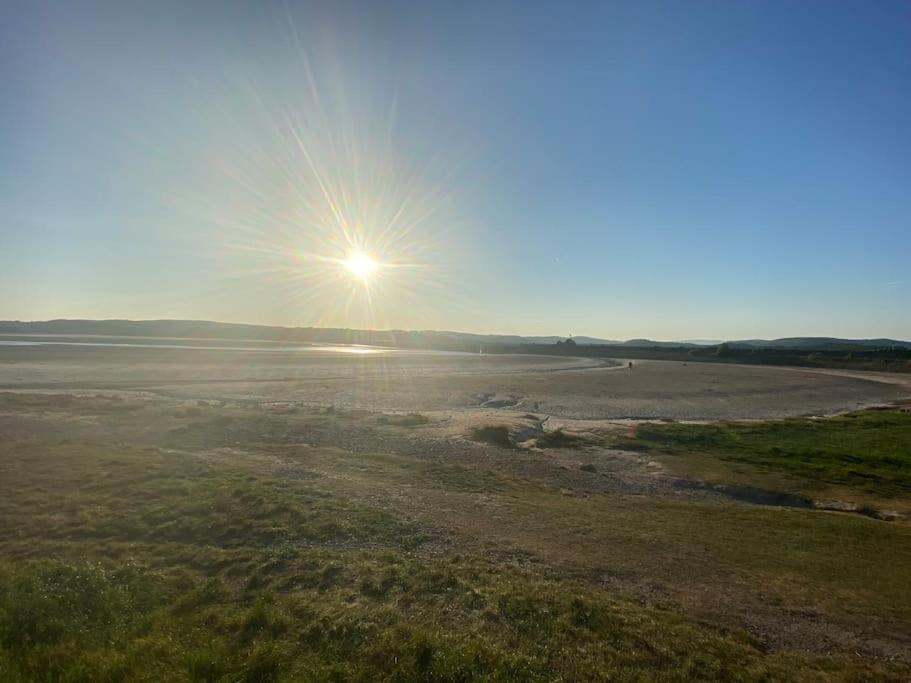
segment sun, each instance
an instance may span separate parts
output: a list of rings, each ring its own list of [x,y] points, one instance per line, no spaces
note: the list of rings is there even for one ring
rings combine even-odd
[[[344,264],[351,275],[358,279],[365,281],[376,271],[378,264],[372,257],[363,252],[355,252],[346,259]]]

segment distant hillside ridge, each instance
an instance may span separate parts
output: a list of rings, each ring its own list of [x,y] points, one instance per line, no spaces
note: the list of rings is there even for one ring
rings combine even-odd
[[[764,340],[758,339],[727,342],[731,347],[750,348],[770,348],[804,350],[840,350],[882,348],[911,348],[911,342],[885,338],[865,339],[848,339],[828,337],[791,337],[772,340]]]
[[[194,320],[100,320],[57,319],[45,321],[0,321],[0,335],[21,335],[117,337],[145,337],[149,338],[235,340],[270,342],[337,343],[431,348],[474,345],[532,345],[551,346],[567,337],[558,336],[531,336],[500,334],[482,334],[452,331],[418,330],[365,330],[340,328],[291,327]],[[658,349],[716,348],[723,345],[727,349],[774,349],[800,351],[858,351],[878,349],[911,349],[911,342],[884,338],[864,339],[847,339],[831,337],[792,337],[769,340],[753,339],[719,342],[714,340],[658,341],[648,339],[610,340],[586,336],[573,336],[576,345],[619,348]]]

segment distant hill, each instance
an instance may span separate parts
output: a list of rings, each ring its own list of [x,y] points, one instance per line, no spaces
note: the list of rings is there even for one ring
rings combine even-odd
[[[383,344],[452,342],[466,344],[503,344],[510,345],[533,344],[553,344],[566,338],[558,336],[529,336],[498,334],[480,334],[451,331],[419,330],[363,330],[340,328],[287,327],[190,320],[80,320],[58,319],[46,321],[0,321],[0,334],[67,336],[175,338],[194,339],[221,339],[287,342],[292,341],[305,342]],[[598,345],[620,344],[620,342],[589,337],[575,337],[577,344]]]
[[[697,346],[716,346],[721,344],[725,340],[709,339],[689,339],[680,341],[684,344],[689,344]]]
[[[697,345],[692,343],[679,341],[658,341],[639,338],[637,339],[632,339],[619,343],[620,346],[643,348],[671,348],[692,347]]]
[[[911,342],[885,338],[867,339],[847,339],[827,337],[791,337],[772,340],[753,339],[728,342],[728,346],[735,348],[753,348],[803,350],[839,350],[844,351],[870,349],[894,348],[911,349]]]
[[[263,342],[344,343],[388,345],[421,348],[468,349],[476,345],[499,345],[519,347],[525,345],[554,345],[566,337],[554,336],[488,335],[451,331],[362,330],[337,328],[287,327],[191,320],[78,320],[58,319],[46,321],[0,321],[0,334],[15,335],[126,337],[241,340]],[[729,349],[773,349],[803,351],[858,351],[876,349],[911,349],[911,342],[880,338],[855,340],[827,337],[791,337],[772,340],[753,339],[724,342]],[[574,340],[580,346],[616,347],[654,349],[710,348],[722,344],[716,340],[657,341],[646,339],[620,341],[575,335]]]
[[[546,336],[530,336],[491,334],[485,335],[452,331],[435,331],[423,330],[418,333],[433,335],[444,335],[454,339],[483,343],[524,344],[554,344],[559,341],[563,341],[566,337],[550,335]],[[625,343],[620,341],[603,339],[585,336],[574,336],[572,340],[581,345],[616,345]]]
[[[414,347],[439,347],[493,344],[509,345],[534,344],[554,344],[563,338],[556,336],[526,337],[515,335],[485,335],[450,331],[364,330],[341,328],[288,327],[191,320],[80,320],[59,319],[46,321],[0,321],[0,335],[30,335],[56,337],[82,336],[101,337],[124,337],[160,339],[197,339],[289,343],[344,343],[390,345]],[[606,341],[591,339],[592,344]]]
[[[587,336],[574,336],[573,339],[577,344],[586,345],[612,345],[621,344],[624,342],[595,338]],[[563,338],[557,338],[558,340]]]

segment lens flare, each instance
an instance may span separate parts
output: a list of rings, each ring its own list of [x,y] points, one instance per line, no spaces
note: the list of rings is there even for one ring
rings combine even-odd
[[[219,246],[218,270],[231,280],[244,278],[246,298],[259,301],[262,320],[281,320],[298,325],[363,329],[401,329],[428,325],[440,315],[440,301],[455,302],[462,292],[458,272],[466,260],[468,221],[465,216],[464,188],[460,186],[462,159],[453,153],[453,144],[439,150],[411,134],[401,121],[399,93],[368,91],[346,76],[345,62],[317,47],[310,55],[288,8],[289,50],[287,67],[300,77],[301,88],[278,91],[268,88],[269,80],[242,71],[232,74],[225,101],[219,101],[219,119],[198,170],[205,182],[177,187],[168,201],[189,225],[209,226],[211,243]],[[455,305],[469,309],[471,303],[459,299]]]
[[[361,252],[355,252],[349,256],[345,262],[345,266],[352,276],[361,280],[366,281],[377,270],[378,264],[372,257],[365,253]]]

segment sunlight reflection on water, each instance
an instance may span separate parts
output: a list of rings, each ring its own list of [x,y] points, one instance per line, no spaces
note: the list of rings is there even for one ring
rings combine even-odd
[[[355,345],[331,345],[267,346],[188,344],[130,342],[100,342],[44,340],[0,340],[0,346],[28,346],[32,347],[53,346],[75,346],[133,348],[167,349],[208,350],[254,352],[324,352],[363,355],[388,353],[395,350],[383,348]]]

